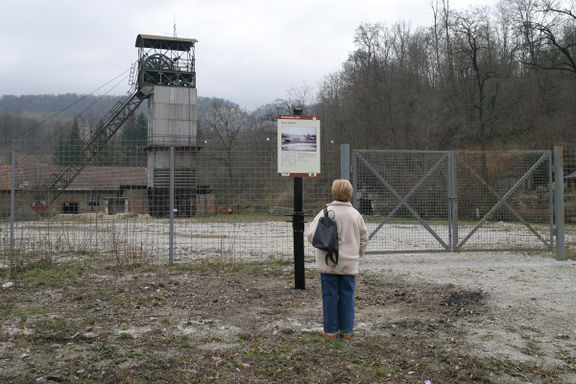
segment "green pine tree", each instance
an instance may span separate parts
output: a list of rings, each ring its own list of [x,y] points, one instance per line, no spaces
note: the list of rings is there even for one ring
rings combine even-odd
[[[66,163],[65,151],[67,138],[65,134],[61,132],[56,143],[53,148],[53,160],[55,164],[60,165],[65,165]]]
[[[147,143],[147,135],[148,123],[146,115],[143,113],[136,115],[132,115],[124,125],[121,136],[122,147],[125,163],[132,166],[146,166],[146,161],[145,150]]]
[[[68,143],[68,164],[84,164],[86,161],[86,157],[84,151],[82,138],[80,133],[80,129],[78,124],[75,119],[69,134]]]
[[[61,133],[53,149],[53,159],[56,165],[66,165],[83,164],[86,162],[86,158],[83,147],[83,142],[80,133],[80,127],[75,119],[68,133]]]
[[[106,142],[105,137],[101,134],[96,136],[96,147],[98,150],[92,160],[92,165],[103,166],[108,166],[117,164],[115,160],[120,156],[117,156],[120,150],[118,146],[117,141],[112,138]],[[96,132],[100,132],[102,129],[102,125],[100,122],[96,129]]]

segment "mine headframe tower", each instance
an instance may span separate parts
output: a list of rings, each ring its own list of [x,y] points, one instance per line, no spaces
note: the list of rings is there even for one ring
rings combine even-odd
[[[138,35],[136,42],[138,49],[138,89],[143,93],[148,95],[148,134],[147,138],[148,168],[148,189],[149,211],[152,216],[169,216],[170,156],[170,147],[174,148],[174,205],[177,216],[189,216],[195,214],[195,203],[197,184],[197,99],[195,61],[195,45],[198,40],[192,39],[146,35]]]
[[[142,35],[137,36],[135,45],[138,49],[137,78],[132,87],[124,97],[120,99],[98,124],[98,128],[90,132],[82,141],[84,156],[81,162],[60,167],[44,181],[41,190],[48,194],[50,202],[55,202],[78,175],[97,155],[128,119],[145,100],[149,100],[148,109],[149,118],[148,131],[148,181],[150,214],[163,216],[168,214],[169,148],[174,146],[176,167],[175,171],[176,201],[175,205],[180,215],[193,215],[196,186],[196,163],[197,103],[195,61],[195,39]]]

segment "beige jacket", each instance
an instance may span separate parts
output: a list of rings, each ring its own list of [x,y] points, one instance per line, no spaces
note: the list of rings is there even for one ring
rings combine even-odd
[[[334,201],[326,205],[329,211],[334,211],[334,218],[337,222],[338,232],[339,260],[337,266],[331,266],[327,265],[325,259],[326,252],[316,248],[316,264],[317,268],[321,273],[345,275],[355,275],[359,273],[359,260],[363,255],[368,243],[368,238],[367,229],[363,217],[349,202]],[[319,220],[324,214],[322,209],[310,224],[305,232],[305,236],[308,242],[312,243],[314,235]]]

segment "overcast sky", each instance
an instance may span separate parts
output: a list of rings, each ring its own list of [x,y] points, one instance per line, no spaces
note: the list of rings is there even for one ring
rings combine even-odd
[[[307,87],[315,90],[325,76],[338,70],[354,48],[353,41],[354,32],[361,22],[390,24],[400,21],[409,22],[412,27],[429,26],[432,22],[430,0],[297,0],[287,1],[263,0],[114,0],[2,0],[0,10],[0,95],[90,93],[128,70],[137,57],[137,50],[134,45],[137,34],[172,35],[175,21],[177,37],[197,38],[196,55],[197,87],[199,96],[218,97],[230,100],[249,110],[286,96],[289,89]],[[492,4],[495,0],[449,0],[452,9],[465,9],[474,4]],[[125,79],[110,94],[124,94],[130,87]],[[110,90],[113,82],[95,92],[102,95]]]

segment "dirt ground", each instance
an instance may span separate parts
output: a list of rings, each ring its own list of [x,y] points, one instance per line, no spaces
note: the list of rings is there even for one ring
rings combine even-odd
[[[54,265],[47,263],[20,270],[12,276],[0,271],[0,342],[0,383],[413,383],[576,383],[576,333],[574,301],[576,281],[574,261],[558,262],[549,256],[464,255],[368,256],[357,282],[356,329],[352,340],[325,341],[321,336],[322,312],[318,274],[307,264],[306,290],[295,290],[291,261],[227,262],[198,262],[172,266],[104,267],[97,260]]]

